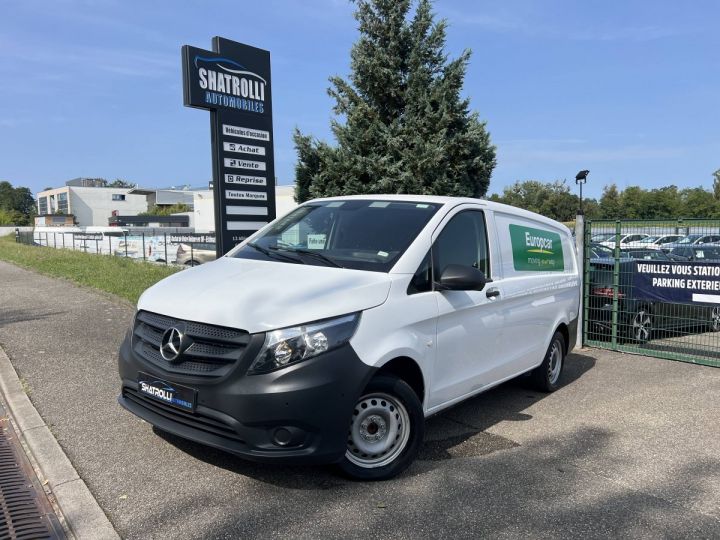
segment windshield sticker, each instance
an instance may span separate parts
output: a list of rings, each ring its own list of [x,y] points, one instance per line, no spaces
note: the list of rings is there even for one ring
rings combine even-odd
[[[324,249],[326,240],[326,234],[307,234],[307,249],[316,249],[320,250]]]
[[[509,226],[512,248],[514,269],[520,271],[564,271],[564,262],[561,239],[559,234],[544,230],[511,224]]]
[[[388,253],[384,251],[378,251],[378,256],[385,258],[389,256],[389,253]]]
[[[370,204],[369,207],[374,208],[385,208],[389,206],[390,202],[382,201],[375,201]]]

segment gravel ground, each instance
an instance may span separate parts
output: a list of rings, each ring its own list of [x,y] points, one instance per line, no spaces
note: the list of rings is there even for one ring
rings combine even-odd
[[[430,419],[421,459],[398,479],[368,485],[346,481],[327,468],[277,467],[255,464],[158,432],[116,405],[119,384],[115,357],[133,309],[92,291],[0,262],[0,341],[30,393],[31,399],[123,538],[321,538],[332,537],[459,538],[490,536],[501,538],[605,538],[609,536],[645,538],[720,537],[720,370],[599,350],[583,350],[569,356],[562,389],[550,396],[530,391],[518,382],[508,383]]]

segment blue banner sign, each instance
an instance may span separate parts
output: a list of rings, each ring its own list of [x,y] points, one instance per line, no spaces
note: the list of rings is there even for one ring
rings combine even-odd
[[[632,282],[635,297],[675,303],[696,303],[715,304],[720,303],[720,262],[643,262],[637,261],[635,265],[634,278]]]

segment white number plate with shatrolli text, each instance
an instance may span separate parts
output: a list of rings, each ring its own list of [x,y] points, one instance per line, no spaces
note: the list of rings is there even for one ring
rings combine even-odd
[[[139,392],[153,399],[166,404],[187,411],[194,412],[195,406],[197,391],[187,387],[161,380],[154,376],[140,372],[138,375],[138,388]]]

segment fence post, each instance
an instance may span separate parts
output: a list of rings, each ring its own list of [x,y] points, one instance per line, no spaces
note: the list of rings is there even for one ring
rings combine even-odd
[[[108,236],[108,254],[111,255],[112,255],[112,237],[110,236]]]
[[[193,245],[194,247],[194,242],[191,241],[190,243],[191,251],[191,267],[194,267],[194,252]]]
[[[56,239],[57,241],[56,234],[58,233],[54,232],[53,234],[54,240],[54,248],[57,249],[57,243]]]
[[[585,272],[585,222],[583,214],[578,213],[576,217],[575,228],[576,255],[579,283],[579,301],[576,339],[576,343],[581,347],[584,345],[583,340],[584,322],[585,318],[584,313],[584,294]]]
[[[143,257],[143,261],[146,261],[145,248],[145,232],[143,232],[142,235],[142,247]]]
[[[168,233],[164,232],[164,248],[165,260],[165,264],[168,265],[168,261],[167,242],[167,234]]]
[[[63,233],[62,236],[62,247],[64,250],[66,246],[65,245],[65,233]]]
[[[124,238],[125,254],[125,258],[129,257],[128,256],[128,250],[127,231],[125,231],[124,234]]]
[[[49,247],[48,234],[49,233],[45,232],[46,246],[47,247]]]
[[[620,264],[620,250],[621,228],[621,221],[617,219],[615,230],[615,244],[614,255],[613,278],[613,291],[612,308],[611,331],[611,344],[612,350],[617,350],[617,336],[618,314],[618,296],[619,286]]]

